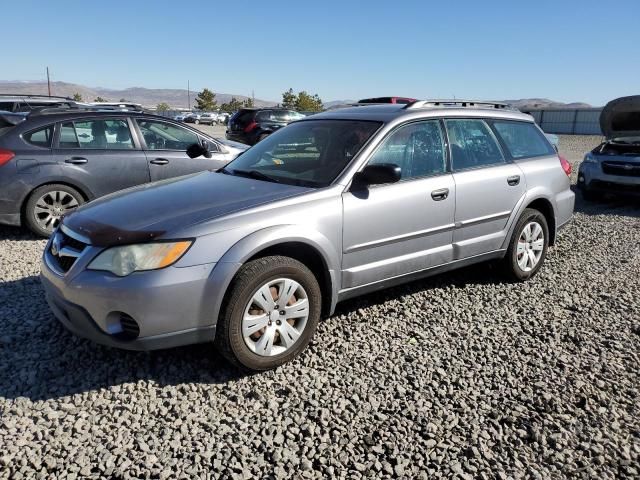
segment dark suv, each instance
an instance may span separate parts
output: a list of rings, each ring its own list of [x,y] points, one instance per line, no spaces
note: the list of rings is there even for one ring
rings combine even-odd
[[[47,236],[53,231],[62,216],[86,201],[123,189],[152,181],[162,180],[200,171],[221,168],[247,147],[243,145],[212,138],[195,129],[169,119],[136,111],[102,111],[73,108],[54,108],[22,113],[0,112],[0,224],[18,225],[23,224],[39,235]],[[167,201],[166,206],[157,208],[170,208],[171,202]]]
[[[227,139],[244,143],[249,145],[253,145],[265,138],[270,134],[293,121],[305,118],[305,115],[295,111],[286,109],[270,108],[263,108],[259,109],[251,108],[245,108],[240,110],[230,117],[226,134]]]

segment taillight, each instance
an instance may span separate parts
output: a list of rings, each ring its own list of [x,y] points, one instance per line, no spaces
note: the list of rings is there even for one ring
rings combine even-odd
[[[253,121],[247,125],[244,129],[244,132],[247,133],[251,132],[251,131],[257,127],[257,123],[254,121]]]
[[[563,169],[567,176],[570,176],[572,171],[572,167],[570,163],[562,155],[558,155],[561,165]]]
[[[0,149],[0,166],[1,166],[5,164],[11,160],[15,155],[12,151],[8,150]]]

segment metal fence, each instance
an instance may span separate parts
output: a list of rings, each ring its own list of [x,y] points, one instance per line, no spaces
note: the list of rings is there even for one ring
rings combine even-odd
[[[526,113],[532,115],[536,122],[542,129],[545,133],[564,134],[593,135],[602,135],[599,119],[602,108],[584,108],[582,109],[540,109],[522,110]]]

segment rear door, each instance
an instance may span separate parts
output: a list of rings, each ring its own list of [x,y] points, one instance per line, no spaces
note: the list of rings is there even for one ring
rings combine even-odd
[[[205,139],[190,129],[173,122],[137,117],[135,120],[138,126],[144,149],[149,166],[152,181],[176,177],[206,170],[215,170],[224,166],[230,159],[217,144]],[[203,156],[191,159],[186,152],[187,148],[193,144],[206,142],[212,154],[211,159]]]
[[[449,119],[445,120],[449,141],[453,175],[456,187],[455,229],[453,236],[453,242],[456,258],[465,258],[500,249],[507,232],[507,223],[519,200],[524,196],[526,188],[524,176],[519,167],[506,159],[490,127],[483,119]]]
[[[97,197],[122,189],[149,182],[150,178],[146,157],[139,144],[134,140],[130,120],[125,117],[109,118],[86,118],[60,123],[59,132],[55,153],[57,161],[61,166],[63,175],[73,178],[87,188]]]

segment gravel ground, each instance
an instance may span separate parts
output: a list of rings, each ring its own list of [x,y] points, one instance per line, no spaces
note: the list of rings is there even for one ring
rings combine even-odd
[[[640,297],[640,205],[621,199],[598,205],[577,201],[575,219],[562,233],[537,278],[524,284],[507,284],[491,265],[480,265],[343,303],[333,317],[322,321],[312,346],[298,359],[276,371],[250,376],[239,375],[207,345],[147,353],[124,352],[95,345],[65,332],[48,311],[37,275],[44,242],[16,229],[0,229],[0,477],[17,479],[101,477],[120,478],[436,478],[638,478],[640,474]],[[574,163],[599,140],[595,137],[561,137],[561,149]]]

